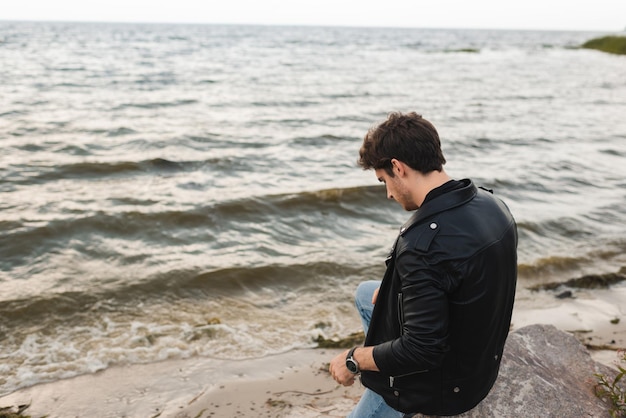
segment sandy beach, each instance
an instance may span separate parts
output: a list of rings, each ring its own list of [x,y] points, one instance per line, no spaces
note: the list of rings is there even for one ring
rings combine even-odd
[[[33,417],[159,417],[185,418],[216,417],[344,417],[358,400],[363,389],[359,383],[347,388],[337,385],[330,377],[327,370],[329,360],[342,349],[300,349],[259,359],[236,361],[198,358],[124,367],[115,367],[97,373],[30,387],[0,398],[0,406],[32,405],[25,411]],[[513,330],[535,323],[550,323],[562,330],[572,332],[592,348],[591,353],[596,360],[608,365],[614,365],[618,359],[616,349],[626,347],[626,285],[620,284],[609,289],[577,291],[570,298],[558,299],[548,291],[539,293],[520,289],[513,319]]]
[[[221,361],[213,359],[197,359],[170,361],[154,364],[112,368],[98,373],[35,386],[14,393],[0,399],[0,406],[31,404],[27,412],[33,417],[157,417],[254,417],[299,416],[303,417],[326,416],[345,416],[359,398],[362,389],[358,384],[348,388],[337,385],[326,371],[328,360],[342,350],[304,349],[259,359],[238,361]]]

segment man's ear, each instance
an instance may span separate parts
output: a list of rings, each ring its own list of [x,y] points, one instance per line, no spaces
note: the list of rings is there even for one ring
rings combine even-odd
[[[405,164],[401,161],[395,158],[391,160],[392,168],[394,175],[397,175],[401,177],[405,174],[407,168]]]

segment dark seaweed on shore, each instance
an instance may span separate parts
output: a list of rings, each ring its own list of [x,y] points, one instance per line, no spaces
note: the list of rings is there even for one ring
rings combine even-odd
[[[337,339],[327,339],[320,335],[314,341],[318,343],[317,348],[351,348],[355,346],[363,344],[365,337],[364,332],[360,331],[351,334],[346,337]]]
[[[566,287],[581,289],[596,289],[607,288],[610,286],[626,280],[626,266],[615,273],[597,274],[593,274],[571,279],[565,282],[553,282],[529,287],[529,289],[533,291],[548,290],[555,290],[563,286]]]
[[[31,415],[23,415],[22,412],[29,408],[31,404],[25,404],[23,405],[19,405],[16,407],[12,406],[6,407],[0,407],[0,418],[31,418]]]

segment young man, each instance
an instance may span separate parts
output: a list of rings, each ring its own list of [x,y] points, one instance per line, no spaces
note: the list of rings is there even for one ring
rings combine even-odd
[[[478,188],[469,180],[452,180],[443,169],[445,162],[438,134],[433,125],[416,113],[391,113],[387,120],[367,133],[360,151],[359,164],[365,169],[374,169],[378,180],[386,184],[387,198],[395,199],[406,211],[416,211],[403,226],[387,260],[387,269],[381,282],[366,281],[357,288],[356,302],[366,333],[365,345],[339,354],[330,362],[330,373],[342,385],[351,385],[359,373],[366,391],[349,417],[401,417],[405,414],[456,415],[473,408],[488,394],[496,379],[511,319],[517,275],[517,230],[515,222],[507,207],[489,191]]]

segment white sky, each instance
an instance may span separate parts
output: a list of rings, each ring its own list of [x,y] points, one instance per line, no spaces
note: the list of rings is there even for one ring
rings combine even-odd
[[[96,21],[121,22],[223,23],[346,26],[372,26],[446,28],[544,29],[589,30],[616,32],[626,30],[626,0],[427,0],[206,0],[3,0],[0,9],[0,20]]]

